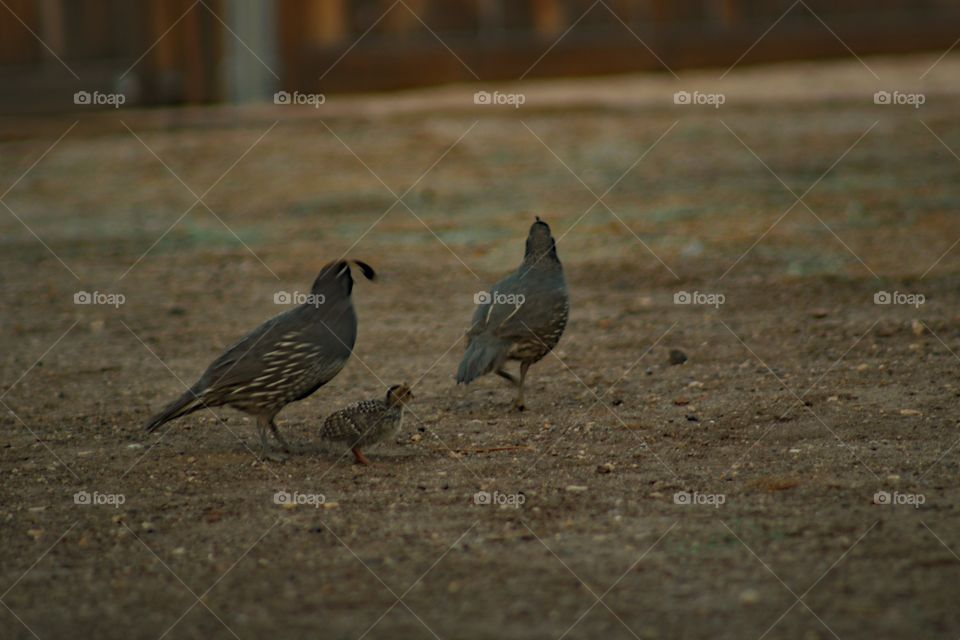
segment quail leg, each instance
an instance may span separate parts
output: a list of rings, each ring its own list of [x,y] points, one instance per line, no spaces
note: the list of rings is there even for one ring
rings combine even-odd
[[[518,394],[515,402],[516,410],[521,411],[525,410],[524,397],[524,392],[523,387],[526,375],[530,365],[531,364],[525,361],[521,363],[520,372],[520,377],[518,387]]]
[[[267,427],[272,425],[272,419],[262,417],[258,417],[257,426],[261,447],[260,460],[264,461],[268,460],[276,462],[283,462],[286,458],[280,454],[273,452],[266,435]]]
[[[364,455],[357,447],[353,447],[351,450],[355,457],[356,464],[370,465],[370,462]]]
[[[269,425],[271,433],[278,443],[279,443],[286,453],[298,453],[302,452],[302,448],[298,446],[292,446],[281,436],[275,422],[271,418]]]
[[[519,385],[519,382],[516,377],[511,374],[503,369],[498,369],[496,372],[497,375],[507,380],[515,386]]]

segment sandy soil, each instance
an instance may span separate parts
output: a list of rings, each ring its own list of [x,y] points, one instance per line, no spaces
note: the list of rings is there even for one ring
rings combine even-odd
[[[721,109],[672,105],[671,92],[700,85],[652,78],[621,78],[530,87],[546,97],[517,109],[473,107],[473,87],[404,95],[390,112],[389,97],[354,98],[355,113],[276,108],[80,114],[75,118],[4,122],[0,156],[2,212],[2,378],[0,616],[4,637],[645,638],[940,638],[960,635],[955,585],[960,567],[958,388],[960,186],[960,99],[938,67],[920,84],[929,91],[921,109],[873,104],[874,83],[855,61],[746,71]],[[272,302],[277,291],[305,291],[322,263],[345,252],[374,264],[382,279],[355,286],[360,333],[354,359],[334,382],[279,415],[284,434],[312,444],[324,414],[402,380],[415,385],[416,399],[398,443],[372,451],[370,468],[318,451],[262,465],[251,419],[229,410],[191,416],[148,438],[140,425],[233,340],[282,309]],[[532,369],[525,413],[511,411],[512,389],[494,376],[460,390],[452,382],[475,294],[520,262],[525,231],[536,212],[553,224],[571,288],[571,321],[557,351]],[[936,58],[866,61],[881,78],[918,78]],[[661,100],[554,101],[601,86],[611,95],[657,95]],[[79,291],[124,295],[121,306],[73,304]],[[828,89],[779,100],[769,87],[805,83]],[[675,304],[678,291],[713,296],[718,306]],[[325,504],[277,504],[276,492],[287,492]],[[76,119],[79,123],[31,170],[31,166]],[[875,304],[877,292],[899,293],[893,304]],[[107,504],[76,504],[78,491]],[[670,350],[684,351],[686,363],[671,365]]]

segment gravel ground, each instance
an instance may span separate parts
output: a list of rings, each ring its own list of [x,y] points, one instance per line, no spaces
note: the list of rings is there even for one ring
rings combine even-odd
[[[473,87],[327,100],[324,110],[277,107],[77,114],[76,118],[7,120],[0,127],[2,200],[2,378],[0,616],[4,637],[655,638],[939,638],[960,636],[955,586],[960,565],[958,388],[960,231],[958,56],[950,55],[919,81],[936,57],[865,61],[881,82],[855,61],[744,70],[719,83],[704,73],[515,85],[528,99],[520,109],[473,106]],[[192,381],[225,346],[279,310],[275,293],[305,291],[322,264],[345,253],[374,264],[382,278],[354,287],[361,330],[353,359],[335,381],[279,415],[280,430],[311,450],[282,464],[258,462],[252,420],[231,410],[194,414],[149,437],[140,428],[148,416]],[[453,380],[476,293],[518,264],[534,213],[552,223],[571,288],[571,320],[557,351],[530,369],[526,413],[511,410],[512,390],[495,376],[458,389]],[[417,394],[397,443],[371,451],[369,468],[313,446],[323,415],[405,380]],[[728,91],[721,109],[672,104],[674,90]],[[926,91],[922,108],[873,104],[874,90]],[[73,304],[80,290],[120,304]],[[299,504],[277,504],[277,492],[296,493]]]

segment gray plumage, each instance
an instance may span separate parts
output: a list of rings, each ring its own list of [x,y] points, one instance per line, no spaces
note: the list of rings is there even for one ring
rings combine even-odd
[[[518,386],[517,409],[524,409],[523,384],[529,367],[550,352],[558,343],[567,323],[569,311],[569,299],[562,267],[549,226],[538,217],[529,230],[523,262],[517,270],[495,284],[485,300],[476,307],[471,328],[467,332],[468,344],[457,373],[457,383],[468,384],[477,377],[494,372]],[[503,369],[508,359],[521,362],[519,380]]]
[[[353,280],[349,263],[341,260],[326,265],[315,280],[309,301],[269,320],[230,347],[212,363],[193,386],[147,422],[145,428],[152,432],[167,422],[205,408],[229,406],[257,417],[263,456],[267,457],[271,451],[266,439],[267,427],[285,449],[291,449],[280,435],[274,422],[275,415],[288,404],[307,397],[336,376],[349,359],[356,339],[357,321],[351,298]],[[375,278],[374,270],[363,262],[354,261],[368,279]]]
[[[361,450],[382,442],[396,438],[402,425],[403,409],[406,403],[414,397],[407,385],[395,385],[390,387],[384,399],[367,400],[355,403],[332,414],[326,418],[321,428],[320,437],[325,440],[341,444],[350,448],[359,464],[369,464]]]

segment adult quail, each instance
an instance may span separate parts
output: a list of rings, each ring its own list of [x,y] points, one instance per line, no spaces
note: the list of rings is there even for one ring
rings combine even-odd
[[[541,359],[557,345],[567,323],[569,311],[569,300],[562,267],[549,226],[538,217],[530,229],[526,242],[524,260],[518,269],[495,284],[490,291],[477,294],[477,306],[471,327],[467,332],[468,344],[457,373],[457,382],[467,384],[479,376],[494,372],[519,387],[515,403],[518,410],[524,410],[524,382],[529,367]],[[520,376],[518,380],[504,369],[507,360],[520,360]]]
[[[357,320],[351,299],[353,280],[349,262],[340,260],[325,265],[314,282],[307,302],[268,320],[229,348],[212,363],[193,386],[147,422],[145,429],[152,432],[167,422],[205,408],[229,406],[256,417],[262,457],[278,460],[283,458],[272,454],[266,435],[267,427],[284,449],[292,450],[278,430],[273,418],[288,404],[306,398],[337,375],[350,357],[356,339]],[[375,271],[368,264],[353,260],[368,280],[375,279]]]
[[[360,450],[396,437],[402,425],[403,407],[414,397],[410,388],[405,385],[393,385],[389,389],[384,400],[375,399],[357,402],[334,413],[326,418],[320,432],[321,439],[347,445],[354,455],[356,463],[367,465],[369,461]]]

